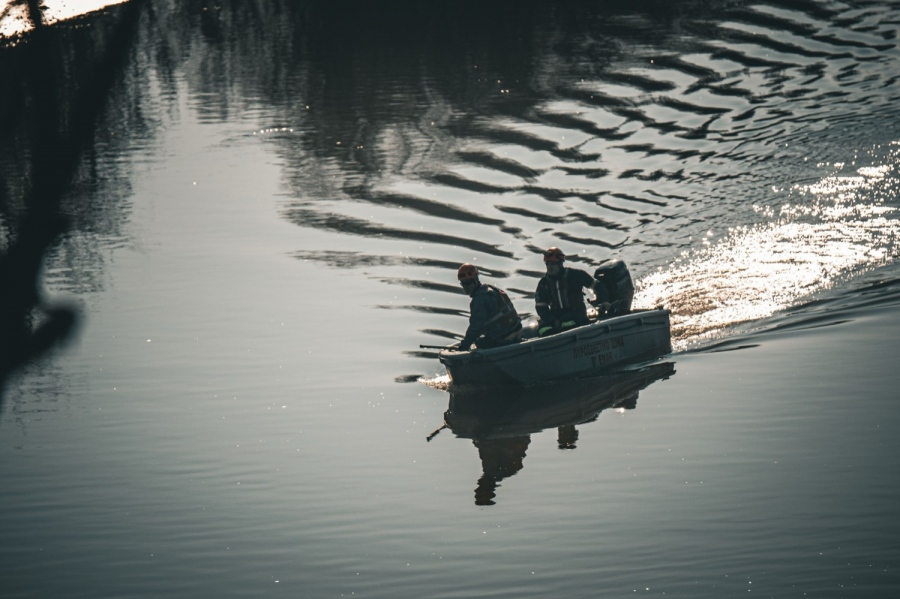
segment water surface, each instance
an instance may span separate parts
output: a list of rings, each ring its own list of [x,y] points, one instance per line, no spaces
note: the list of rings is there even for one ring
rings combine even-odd
[[[0,416],[0,572],[5,596],[182,596],[439,597],[652,596],[891,597],[898,584],[896,359],[900,287],[897,260],[899,11],[889,3],[604,3],[566,7],[537,2],[440,9],[402,3],[388,9],[270,2],[127,5],[52,28],[50,62],[26,42],[0,52],[5,115],[0,152],[0,250],[22,237],[47,138],[78,133],[70,187],[57,199],[69,226],[47,253],[36,314],[60,302],[78,305],[81,325],[68,345],[19,371],[6,383]],[[613,377],[466,398],[447,390],[441,366],[420,344],[448,344],[465,330],[468,303],[453,275],[460,262],[472,261],[529,315],[544,247],[561,246],[574,266],[588,269],[610,256],[626,260],[638,284],[637,305],[671,308],[676,352],[658,364]],[[77,124],[93,105],[102,106],[84,138]],[[40,77],[49,77],[59,96],[42,102]],[[51,112],[58,120],[52,135],[34,125]]]

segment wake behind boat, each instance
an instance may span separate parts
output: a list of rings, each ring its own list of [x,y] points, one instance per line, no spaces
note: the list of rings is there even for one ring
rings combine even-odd
[[[671,353],[670,310],[658,309],[634,310],[625,315],[596,321],[551,336],[527,339],[518,343],[490,349],[477,349],[470,351],[442,350],[439,357],[454,385],[494,386],[503,385],[525,385],[609,372],[621,366],[650,360]]]

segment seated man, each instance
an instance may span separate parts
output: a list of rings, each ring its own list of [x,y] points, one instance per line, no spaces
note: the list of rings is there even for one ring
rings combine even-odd
[[[579,269],[564,267],[565,255],[559,248],[552,247],[543,253],[547,274],[539,281],[535,295],[535,307],[540,320],[537,330],[540,336],[554,334],[578,326],[588,324],[587,310],[584,299],[583,289],[592,287],[596,281],[586,272]]]
[[[494,286],[480,283],[479,272],[475,266],[467,263],[458,268],[458,278],[465,292],[471,297],[469,326],[463,339],[458,346],[458,351],[468,351],[474,342],[481,350],[518,342],[521,338],[522,324],[510,299],[504,291]]]

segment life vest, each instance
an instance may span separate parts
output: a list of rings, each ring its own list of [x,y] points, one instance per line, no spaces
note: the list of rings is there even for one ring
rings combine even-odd
[[[569,296],[568,287],[568,272],[566,269],[560,278],[552,279],[548,278],[548,282],[551,293],[550,307],[553,312],[558,312],[572,308]]]
[[[557,278],[544,277],[540,284],[544,291],[542,297],[550,301],[536,303],[536,307],[547,306],[556,315],[574,312],[583,313],[586,309],[580,285],[576,285],[574,290],[570,288],[569,276],[570,272],[568,268]],[[583,273],[586,279],[590,280],[590,275]]]
[[[488,294],[494,299],[498,308],[498,312],[487,320],[485,325],[483,334],[487,337],[497,339],[501,339],[521,329],[521,321],[511,301],[506,292],[490,285],[484,285]]]

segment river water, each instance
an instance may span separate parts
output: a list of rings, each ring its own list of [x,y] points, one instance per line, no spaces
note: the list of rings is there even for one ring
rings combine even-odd
[[[897,351],[900,334],[900,205],[900,5],[867,1],[514,3],[368,6],[270,1],[174,3],[156,0],[112,8],[56,25],[44,40],[55,58],[39,64],[28,41],[3,48],[0,246],[8,249],[29,212],[47,113],[78,135],[72,183],[58,201],[69,228],[47,252],[41,279],[43,305],[76,305],[80,324],[67,345],[22,368],[6,383],[0,405],[0,595],[6,597],[692,597],[893,597],[900,586],[900,460]],[[531,314],[543,247],[561,246],[574,266],[587,269],[609,257],[625,259],[637,281],[636,305],[672,309],[674,353],[660,361],[616,376],[468,396],[453,392],[432,349],[462,336],[469,303],[454,280],[459,263],[474,262],[486,280],[507,290],[521,315]],[[53,83],[53,110],[38,101],[41,79]]]

